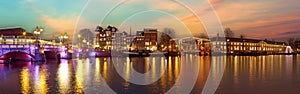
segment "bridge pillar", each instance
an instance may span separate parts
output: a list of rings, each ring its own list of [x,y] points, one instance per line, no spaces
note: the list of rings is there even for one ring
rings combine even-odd
[[[46,60],[45,57],[44,53],[42,53],[40,52],[41,48],[40,45],[36,45],[35,52],[35,61],[38,62],[44,62]]]

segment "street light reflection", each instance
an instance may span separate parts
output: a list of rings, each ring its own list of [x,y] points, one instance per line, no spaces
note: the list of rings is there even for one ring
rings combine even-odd
[[[68,61],[66,60],[61,60],[61,64],[59,66],[58,71],[57,75],[58,74],[59,91],[59,92],[63,94],[70,93],[68,92],[70,83],[69,83],[70,81],[69,76],[69,72]]]
[[[29,84],[30,79],[29,81],[30,76],[29,69],[27,68],[23,68],[21,71],[20,75],[21,81],[20,79],[21,83],[21,92],[24,94],[29,94],[30,92],[30,82]]]

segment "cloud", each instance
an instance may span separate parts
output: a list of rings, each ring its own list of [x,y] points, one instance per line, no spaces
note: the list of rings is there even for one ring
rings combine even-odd
[[[42,16],[39,20],[43,22],[47,25],[47,27],[52,29],[53,30],[54,30],[54,32],[52,31],[54,34],[55,32],[55,36],[59,36],[58,35],[66,32],[67,33],[70,35],[73,35],[73,33],[75,29],[74,29],[76,24],[77,18],[79,16],[75,16],[65,17],[55,18],[45,15],[43,16]],[[47,29],[46,27],[45,29]]]
[[[274,2],[266,1],[235,1],[215,0],[209,0],[214,7],[217,14],[218,14],[221,21],[224,27],[228,27],[235,31],[236,35],[243,34],[251,38],[287,38],[290,36],[300,35],[296,34],[293,35],[287,32],[300,31],[300,11],[295,9],[297,5],[292,2],[288,2],[284,3],[283,1],[278,0],[272,1]],[[213,11],[207,6],[198,6],[198,9],[203,11],[200,16],[205,16],[208,12]],[[181,20],[191,22],[197,21],[197,17],[191,14]]]

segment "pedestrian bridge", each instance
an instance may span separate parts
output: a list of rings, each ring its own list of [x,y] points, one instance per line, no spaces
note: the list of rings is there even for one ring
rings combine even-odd
[[[173,41],[178,45],[178,49],[182,52],[193,53],[203,52],[206,53],[210,52],[210,40],[205,38],[191,37],[186,37],[182,38],[176,38],[169,41]]]

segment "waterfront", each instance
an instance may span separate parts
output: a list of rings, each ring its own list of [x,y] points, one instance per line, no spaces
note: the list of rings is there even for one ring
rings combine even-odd
[[[118,93],[153,93],[155,94],[167,92],[171,87],[180,88],[182,83],[176,81],[181,71],[187,69],[179,69],[184,65],[192,68],[195,67],[199,67],[198,78],[191,93],[201,93],[209,74],[210,69],[217,69],[215,60],[217,59],[226,60],[224,75],[216,93],[244,93],[252,94],[255,93],[295,93],[300,92],[299,88],[300,86],[300,56],[284,55],[254,56],[223,56],[219,57],[201,56],[187,55],[180,57],[167,57],[166,59],[163,57],[145,57],[141,58],[137,57],[133,58],[116,58],[116,66],[122,68],[123,71],[119,72],[115,69],[111,58],[104,58],[63,60],[60,62],[48,60],[46,63],[39,65],[33,64],[29,62],[17,62],[13,64],[0,64],[0,93],[36,93],[40,94],[47,93],[93,93],[101,94],[110,92],[109,87]],[[145,73],[150,72],[152,73],[145,76],[145,81],[153,81],[156,83],[144,86],[134,84],[122,79],[120,75],[117,75],[117,72],[128,78],[132,77],[133,70],[130,69],[131,65],[138,73]],[[165,71],[159,80],[152,77],[156,75],[160,75],[164,70]],[[159,68],[162,70],[149,70],[152,68]],[[183,73],[187,75],[192,73]],[[177,91],[176,93],[181,93],[181,91]]]

